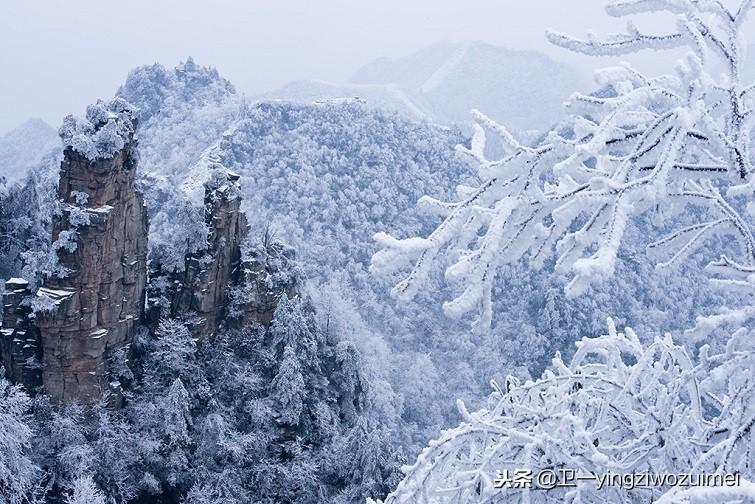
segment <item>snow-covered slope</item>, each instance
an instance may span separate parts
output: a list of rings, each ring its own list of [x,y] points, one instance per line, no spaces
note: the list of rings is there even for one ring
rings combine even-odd
[[[245,209],[254,239],[260,239],[270,225],[275,236],[293,246],[318,300],[348,315],[329,314],[331,324],[352,324],[347,331],[373,362],[373,369],[396,387],[400,381],[416,383],[417,391],[401,390],[419,412],[423,400],[433,409],[404,433],[409,437],[419,436],[408,442],[424,442],[425,428],[435,432],[453,406],[453,398],[471,390],[469,373],[462,374],[458,384],[444,386],[432,385],[426,376],[394,379],[392,366],[413,361],[414,349],[386,362],[364,346],[382,347],[381,337],[392,331],[398,338],[407,337],[414,331],[427,332],[440,339],[439,326],[451,326],[438,309],[425,310],[419,305],[400,307],[388,301],[388,292],[368,273],[369,259],[375,248],[372,235],[380,229],[410,229],[419,233],[428,231],[426,217],[414,211],[417,198],[428,193],[440,198],[451,197],[456,181],[463,180],[468,167],[456,157],[453,147],[464,139],[458,130],[410,120],[398,113],[371,108],[359,100],[340,99],[304,105],[282,101],[247,103],[215,76],[194,90],[199,96],[189,96],[181,64],[176,71],[157,66],[135,69],[119,93],[140,107],[146,104],[149,112],[139,128],[142,185],[150,213],[150,245],[153,256],[164,265],[181,265],[186,249],[202,242],[202,184],[208,178],[210,166],[219,163],[240,175]],[[211,77],[211,69],[196,67],[195,71]],[[422,383],[438,389],[430,393],[422,392]],[[207,95],[207,89],[224,90]]]
[[[26,176],[29,170],[41,162],[43,157],[51,151],[57,148],[59,143],[58,137],[55,129],[40,119],[31,119],[4,135],[0,139],[0,176],[5,177],[9,184],[15,182]]]
[[[435,119],[431,114],[427,103],[410,91],[397,85],[387,84],[342,84],[313,80],[301,80],[291,82],[281,88],[257,97],[258,99],[267,101],[280,100],[295,103],[307,104],[324,101],[336,101],[346,99],[361,101],[371,107],[398,112],[408,118],[418,120]]]
[[[480,109],[493,118],[521,131],[546,128],[561,116],[562,102],[573,92],[585,86],[576,71],[536,51],[518,51],[481,43],[440,43],[406,57],[393,60],[383,59],[373,62],[357,72],[352,81],[357,83],[394,84],[411,90],[419,97],[427,101],[430,113],[442,121],[468,122],[470,109]]]
[[[250,107],[218,145],[219,159],[224,166],[241,175],[251,222],[259,229],[269,222],[277,223],[280,233],[300,251],[300,255],[318,266],[313,272],[326,277],[335,266],[366,268],[373,245],[372,234],[381,226],[421,228],[422,220],[414,211],[416,201],[424,194],[450,194],[455,176],[463,178],[467,167],[454,157],[453,146],[463,139],[459,135],[426,123],[414,123],[394,113],[372,110],[356,100],[305,105],[281,102],[261,103]]]
[[[482,43],[445,43],[437,44],[398,59],[380,58],[357,71],[349,84],[333,84],[314,81],[299,81],[267,94],[264,98],[278,98],[307,102],[327,98],[359,96],[372,106],[396,110],[412,118],[429,118],[440,124],[458,123],[466,127],[470,122],[470,109],[477,108],[519,132],[546,129],[561,117],[563,101],[574,91],[585,88],[585,84],[576,71],[536,51],[517,51]]]
[[[116,93],[140,109],[139,147],[141,159],[140,168],[144,172],[169,178],[175,175],[180,177],[208,146],[216,141],[234,118],[241,99],[230,82],[220,76],[214,68],[199,66],[191,58],[170,69],[158,64],[136,68],[130,72],[126,81]]]
[[[316,274],[355,262],[361,270],[366,270],[373,247],[372,234],[384,226],[420,228],[422,220],[413,210],[420,195],[450,196],[456,180],[463,178],[467,168],[454,154],[454,145],[464,140],[459,131],[410,120],[403,115],[370,107],[357,99],[328,99],[305,105],[286,101],[246,103],[216,71],[187,62],[169,70],[158,64],[133,70],[117,94],[143,109],[139,132],[140,170],[149,181],[145,188],[153,216],[153,235],[165,231],[159,227],[175,222],[175,216],[163,223],[160,215],[169,192],[177,190],[191,204],[202,206],[203,184],[210,175],[209,165],[219,162],[240,175],[250,222],[257,231],[274,222],[281,237],[300,250],[300,255]]]

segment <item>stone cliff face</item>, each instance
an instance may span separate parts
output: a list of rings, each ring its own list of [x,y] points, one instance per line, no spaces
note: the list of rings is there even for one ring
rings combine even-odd
[[[49,309],[37,316],[41,338],[43,389],[53,402],[96,402],[107,390],[118,393],[118,385],[109,381],[107,374],[107,358],[110,351],[128,346],[143,313],[146,275],[148,219],[142,198],[134,183],[137,165],[135,132],[136,128],[135,112],[121,99],[107,104],[99,103],[87,111],[87,120],[79,120],[60,131],[65,144],[64,159],[61,165],[58,195],[62,204],[62,214],[53,222],[53,236],[60,264],[69,270],[63,278],[47,278],[36,295],[50,305]]]
[[[155,324],[160,318],[173,317],[185,320],[198,340],[211,340],[226,319],[233,328],[253,323],[270,324],[281,296],[297,297],[300,275],[291,250],[270,240],[249,250],[242,261],[242,244],[248,233],[247,221],[241,209],[239,177],[213,161],[210,179],[205,185],[204,209],[207,239],[200,251],[186,255],[184,271],[161,272],[156,264],[151,272],[149,300],[145,299],[147,285],[148,221],[143,199],[135,184],[137,163],[135,111],[122,99],[106,103],[100,102],[88,108],[86,119],[67,118],[60,132],[65,147],[58,189],[60,209],[53,222],[52,238],[56,264],[51,270],[62,272],[45,278],[42,286],[34,295],[27,281],[13,278],[6,282],[0,348],[2,362],[10,378],[33,393],[41,387],[55,405],[75,401],[92,404],[108,392],[112,405],[120,402],[120,382],[109,376],[108,361],[115,353],[129,355],[130,344],[142,319]]]
[[[266,326],[270,326],[282,295],[290,299],[299,296],[301,274],[295,262],[295,255],[294,250],[279,243],[266,241],[249,252],[248,257],[242,262],[242,272],[241,285],[235,292],[233,301],[236,314],[236,323],[242,326],[254,323],[258,323]]]
[[[233,328],[255,323],[270,325],[282,295],[291,298],[299,295],[300,273],[294,262],[294,250],[272,241],[254,246],[242,259],[242,244],[248,234],[248,226],[241,208],[239,177],[217,165],[205,186],[205,222],[208,228],[208,239],[203,250],[186,256],[185,269],[181,272],[152,271],[149,299],[149,319],[154,328],[160,318],[168,316],[181,318],[188,324],[196,338],[200,340],[211,339],[218,331],[223,320]]]
[[[168,274],[171,281],[167,291],[163,295],[168,297],[170,317],[184,317],[189,323],[195,337],[199,339],[212,338],[217,332],[227,304],[227,288],[241,279],[241,243],[248,233],[246,219],[240,208],[241,200],[238,181],[239,176],[221,168],[214,171],[212,177],[205,185],[205,223],[208,229],[208,236],[205,248],[197,253],[187,255],[184,271],[178,274]],[[152,305],[150,317],[154,322],[160,316],[167,316],[156,305]]]
[[[31,291],[29,284],[25,279],[13,278],[5,282],[5,294],[3,300],[3,318],[0,343],[0,353],[2,353],[2,364],[6,370],[6,374],[22,385],[29,391],[34,391],[42,384],[41,371],[41,347],[39,330],[31,316],[32,311],[28,301]]]

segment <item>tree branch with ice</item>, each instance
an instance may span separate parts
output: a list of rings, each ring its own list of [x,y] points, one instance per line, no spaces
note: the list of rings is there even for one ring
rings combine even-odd
[[[736,337],[723,353],[710,356],[705,346],[697,363],[667,336],[644,346],[631,328],[619,333],[609,318],[607,335],[581,340],[569,365],[557,354],[551,366],[538,380],[522,383],[510,376],[502,387],[496,383],[487,408],[471,413],[459,402],[463,423],[444,432],[426,447],[413,465],[404,467],[405,478],[384,504],[406,504],[474,502],[481,503],[503,502],[520,503],[577,502],[583,503],[686,502],[697,492],[713,498],[730,496],[755,497],[751,453],[755,437],[755,403],[750,399],[755,392],[755,379],[739,371],[755,368],[755,350],[750,340]],[[696,473],[740,473],[743,485],[737,488],[671,489],[662,487],[630,490],[616,486],[599,488],[595,479],[578,479],[573,486],[545,490],[505,488],[495,482],[498,471],[506,470],[511,474],[520,469],[531,471],[569,469],[582,476],[637,473],[662,474]]]
[[[650,78],[626,64],[596,72],[597,91],[590,94],[575,93],[567,103],[568,120],[533,147],[520,144],[508,130],[480,112],[472,112],[477,123],[470,147],[460,146],[457,152],[475,166],[478,186],[457,188],[458,200],[446,203],[425,196],[418,202],[443,220],[429,236],[400,239],[381,232],[374,236],[381,248],[373,257],[371,270],[383,276],[409,270],[391,291],[399,299],[410,299],[423,287],[433,267],[447,257],[453,264],[444,271],[447,282],[458,287],[460,294],[444,304],[445,314],[456,318],[477,310],[476,329],[488,328],[492,318],[491,291],[498,268],[525,258],[535,268],[554,256],[557,272],[570,276],[565,292],[576,297],[613,273],[627,225],[643,213],[660,211],[681,217],[688,205],[700,208],[705,221],[681,226],[653,243],[647,249],[660,266],[675,266],[714,235],[733,235],[740,243],[741,255],[728,261],[732,268],[741,270],[755,266],[755,242],[748,219],[741,213],[742,197],[755,193],[750,152],[753,109],[751,88],[741,83],[742,23],[753,8],[750,0],[732,12],[718,2],[683,0],[631,0],[609,2],[608,14],[621,17],[645,12],[666,11],[676,16],[676,31],[666,35],[646,35],[630,23],[626,32],[601,41],[592,36],[582,40],[549,31],[548,38],[558,46],[596,56],[625,54],[644,49],[689,48],[672,75]],[[507,151],[502,158],[491,160],[486,155],[486,135],[497,136]],[[728,70],[719,78],[712,77],[721,65]]]

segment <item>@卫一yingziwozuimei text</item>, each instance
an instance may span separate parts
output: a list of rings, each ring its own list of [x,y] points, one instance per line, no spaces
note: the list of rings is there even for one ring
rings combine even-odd
[[[621,488],[627,490],[638,488],[681,487],[735,487],[740,485],[740,473],[662,473],[658,474],[634,472],[622,473],[607,472],[599,474],[582,472],[566,468],[534,470],[526,469],[518,469],[511,471],[507,469],[497,471],[494,486],[499,489],[536,489],[549,490],[562,487],[576,487],[582,482],[593,481],[598,490],[609,488]]]

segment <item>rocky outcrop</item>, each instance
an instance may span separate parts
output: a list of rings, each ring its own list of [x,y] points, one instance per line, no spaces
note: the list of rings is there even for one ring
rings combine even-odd
[[[226,170],[218,163],[213,163],[210,180],[205,184],[204,208],[205,221],[208,231],[206,244],[200,251],[186,256],[184,270],[180,272],[163,272],[157,264],[151,274],[149,301],[149,319],[154,328],[161,317],[182,318],[198,340],[212,339],[224,320],[234,327],[257,323],[269,326],[282,295],[292,298],[299,294],[300,272],[295,262],[293,249],[274,242],[268,235],[257,246],[249,246],[243,258],[242,245],[248,234],[248,226],[241,208],[239,176]]]
[[[211,338],[217,333],[227,306],[227,290],[229,286],[238,283],[241,277],[241,243],[249,231],[246,219],[240,207],[241,201],[238,175],[216,167],[205,187],[205,221],[208,231],[206,246],[198,252],[187,255],[184,272],[167,274],[168,286],[161,295],[167,301],[170,316],[185,318],[196,338],[202,340]],[[155,321],[161,316],[166,316],[165,307],[151,301],[151,320]]]
[[[0,352],[2,356],[2,364],[8,376],[18,383],[24,386],[27,391],[32,392],[42,385],[41,372],[41,347],[39,330],[34,321],[29,301],[31,291],[28,281],[17,278],[12,278],[5,283],[5,292],[3,298],[3,317],[0,344]]]
[[[109,352],[129,346],[143,311],[146,274],[148,220],[142,197],[135,185],[137,163],[135,134],[136,112],[122,99],[89,107],[86,119],[67,118],[61,133],[65,147],[58,192],[62,207],[61,215],[53,222],[53,239],[60,264],[68,271],[64,276],[47,278],[36,296],[48,306],[37,317],[41,337],[42,381],[45,392],[54,403],[71,401],[94,402],[107,391],[118,393],[118,384],[108,379],[107,360]]]
[[[241,285],[234,291],[233,310],[236,315],[235,322],[241,326],[257,323],[267,326],[271,324],[282,295],[292,299],[300,295],[301,272],[295,261],[295,251],[291,248],[264,238],[263,243],[249,251],[248,255],[242,263],[243,276]]]
[[[108,361],[122,363],[138,326],[144,315],[147,280],[147,212],[135,182],[137,162],[135,133],[137,120],[131,107],[121,99],[89,107],[86,119],[67,118],[60,133],[65,147],[58,189],[60,212],[54,217],[52,239],[56,262],[49,269],[57,273],[46,278],[34,296],[27,281],[12,278],[5,285],[1,347],[3,364],[11,378],[33,392],[41,386],[54,404],[72,402],[93,403],[108,393],[112,405],[119,403],[120,393],[117,366],[109,369]],[[224,169],[214,158],[208,157],[210,178],[204,187],[204,221],[206,236],[199,251],[187,255],[183,271],[161,272],[157,263],[150,273],[149,313],[145,319],[153,323],[166,316],[185,320],[198,340],[211,340],[227,319],[235,327],[255,323],[270,324],[282,296],[298,297],[299,274],[292,250],[272,241],[268,235],[259,246],[249,248],[242,260],[242,245],[249,231],[241,207],[239,176]]]

